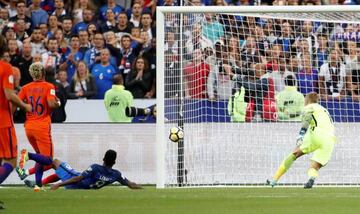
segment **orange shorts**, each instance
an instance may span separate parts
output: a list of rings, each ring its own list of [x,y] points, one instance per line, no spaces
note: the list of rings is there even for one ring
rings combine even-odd
[[[11,127],[7,128],[0,128],[0,159],[7,159],[16,158],[17,156],[17,140],[14,127]]]
[[[50,129],[49,127],[49,130],[44,132],[44,130],[29,129],[25,129],[27,137],[29,141],[36,153],[37,153],[48,156],[53,157],[53,147]]]

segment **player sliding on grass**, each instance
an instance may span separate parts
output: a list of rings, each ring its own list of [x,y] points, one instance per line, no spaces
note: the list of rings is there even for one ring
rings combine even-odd
[[[114,150],[108,150],[105,154],[103,161],[103,165],[96,164],[92,164],[88,169],[81,173],[76,171],[68,164],[57,159],[52,160],[51,157],[39,154],[27,152],[25,149],[21,151],[20,164],[25,162],[30,159],[41,165],[51,165],[55,171],[57,175],[61,180],[61,182],[51,186],[51,189],[55,190],[62,186],[66,189],[99,189],[105,186],[113,183],[117,181],[121,184],[127,186],[132,189],[141,189],[141,187],[135,183],[130,181],[124,177],[122,175],[118,170],[112,169],[112,167],[115,163],[116,158],[117,154]],[[35,186],[34,190],[38,191],[42,190],[37,186],[41,184],[41,180]]]
[[[311,159],[311,165],[308,171],[309,180],[303,187],[307,189],[312,187],[316,178],[317,178],[319,169],[327,164],[333,151],[334,145],[336,143],[335,130],[330,114],[325,108],[318,104],[318,96],[315,92],[305,95],[305,106],[303,110],[302,121],[302,126],[297,139],[297,146],[294,151],[285,158],[274,175],[272,180],[267,180],[267,184],[273,187],[275,186],[280,178],[291,166],[295,160],[305,154],[314,153]]]

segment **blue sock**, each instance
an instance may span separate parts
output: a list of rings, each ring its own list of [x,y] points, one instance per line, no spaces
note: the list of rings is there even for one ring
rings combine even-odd
[[[42,185],[43,168],[43,167],[44,166],[39,163],[36,163],[35,166],[35,181],[37,186],[41,187]]]
[[[8,177],[13,170],[13,169],[12,165],[8,163],[4,163],[1,167],[0,165],[0,184]]]
[[[38,163],[42,165],[51,165],[52,163],[52,158],[48,156],[43,155],[34,153],[28,153],[28,156],[30,160],[33,160]]]

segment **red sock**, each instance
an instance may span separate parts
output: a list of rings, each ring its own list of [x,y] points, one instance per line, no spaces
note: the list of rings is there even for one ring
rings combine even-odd
[[[42,184],[44,185],[55,182],[61,179],[55,174],[53,174],[47,177],[42,180]]]
[[[27,175],[30,175],[35,174],[35,170],[36,172],[35,167],[28,169],[29,174]],[[52,165],[46,165],[48,166],[44,166],[43,171],[46,171],[52,168]]]

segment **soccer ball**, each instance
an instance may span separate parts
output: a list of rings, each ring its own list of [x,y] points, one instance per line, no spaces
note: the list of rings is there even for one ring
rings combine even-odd
[[[176,142],[175,143],[184,138],[184,134],[183,130],[179,127],[173,127],[170,129],[170,133],[169,138],[172,142]]]

